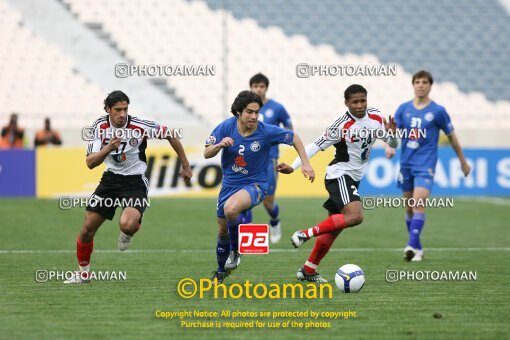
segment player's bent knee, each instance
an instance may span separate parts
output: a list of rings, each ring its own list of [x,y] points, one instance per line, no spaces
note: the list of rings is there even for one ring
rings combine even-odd
[[[239,215],[239,212],[237,212],[233,210],[225,210],[225,214],[226,218],[228,221],[232,221],[236,219]]]
[[[363,221],[363,215],[359,214],[361,215],[357,215],[354,220],[353,223],[353,225],[358,225],[362,223]]]
[[[121,230],[125,233],[130,234],[134,234],[138,229],[137,223],[135,223],[127,219],[125,220],[119,221],[119,225]]]
[[[357,213],[355,214],[347,215],[345,218],[346,224],[351,227],[354,226],[361,224],[363,221],[363,216],[361,213]]]
[[[237,208],[235,204],[225,204],[224,208],[224,212],[226,219],[231,221],[235,219],[240,213]]]

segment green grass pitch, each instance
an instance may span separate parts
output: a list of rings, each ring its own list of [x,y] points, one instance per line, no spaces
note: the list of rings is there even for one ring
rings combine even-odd
[[[216,224],[214,199],[153,199],[129,252],[116,251],[119,210],[113,222],[106,222],[96,235],[92,263],[92,270],[127,271],[127,281],[97,281],[87,285],[65,285],[60,281],[35,283],[35,271],[39,269],[56,270],[76,270],[75,238],[83,220],[83,209],[60,211],[56,200],[2,199],[0,205],[0,329],[2,339],[111,338],[199,338],[218,339],[270,337],[274,339],[327,338],[407,339],[446,338],[509,339],[510,260],[509,199],[499,204],[461,199],[455,201],[455,208],[429,209],[422,239],[425,249],[425,260],[421,263],[405,263],[401,251],[407,241],[402,209],[382,208],[365,212],[365,219],[362,225],[343,231],[318,270],[332,283],[337,267],[347,263],[355,263],[365,270],[366,285],[359,294],[344,294],[335,288],[332,299],[214,299],[209,293],[203,298],[182,299],[177,293],[177,283],[184,278],[209,278],[215,267]],[[254,283],[297,283],[295,272],[306,259],[313,244],[309,242],[298,250],[292,250],[288,238],[296,228],[312,226],[326,216],[321,199],[305,198],[279,199],[284,236],[281,243],[269,247],[280,250],[266,255],[243,256],[241,265],[225,283],[244,283],[246,279]],[[356,311],[357,318],[329,320],[331,328],[315,329],[182,329],[178,319],[162,319],[155,316],[155,311],[307,311]],[[384,280],[387,269],[406,270],[477,271],[477,281],[405,281],[390,284]],[[266,223],[266,215],[261,206],[254,210],[255,222]],[[442,318],[433,318],[434,313],[439,313]],[[248,321],[252,319],[238,319],[232,321]]]

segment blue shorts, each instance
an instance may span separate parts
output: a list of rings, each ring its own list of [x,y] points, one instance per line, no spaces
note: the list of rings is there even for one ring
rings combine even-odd
[[[240,190],[246,190],[250,194],[251,200],[251,205],[250,209],[262,202],[266,194],[266,186],[260,186],[256,184],[252,184],[241,187],[232,187],[222,186],[219,195],[217,203],[217,218],[225,218],[224,210],[224,206],[227,200],[233,195]]]
[[[271,196],[275,195],[278,176],[278,172],[275,170],[278,160],[277,158],[271,158],[268,165],[268,184],[267,195]]]
[[[404,193],[405,192],[412,192],[416,187],[420,187],[425,188],[431,191],[433,184],[433,179],[434,175],[433,172],[426,169],[401,168],[398,177],[397,183],[397,187],[402,189]]]

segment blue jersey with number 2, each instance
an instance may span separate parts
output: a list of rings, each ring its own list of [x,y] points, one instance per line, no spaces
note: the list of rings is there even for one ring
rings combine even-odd
[[[206,145],[218,144],[224,137],[231,137],[234,141],[234,145],[223,149],[221,159],[223,175],[223,186],[236,187],[251,184],[258,184],[267,187],[269,154],[272,146],[282,143],[293,145],[294,132],[276,126],[263,123],[259,121],[257,128],[252,134],[246,137],[241,136],[238,130],[236,117],[232,117],[224,121],[216,127],[206,141]]]

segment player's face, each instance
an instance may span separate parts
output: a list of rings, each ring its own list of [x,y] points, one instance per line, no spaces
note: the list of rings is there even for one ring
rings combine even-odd
[[[418,78],[414,80],[413,86],[415,94],[416,97],[420,98],[424,98],[428,96],[431,90],[431,85],[428,79],[426,78]]]
[[[258,83],[252,84],[252,85],[250,89],[251,91],[256,93],[261,99],[264,99],[268,88],[267,87],[265,84],[266,83],[260,82],[262,83]]]
[[[247,106],[239,116],[239,120],[242,126],[244,126],[250,130],[254,129],[257,126],[258,118],[260,107],[258,103],[251,103],[247,105]]]
[[[350,113],[355,116],[360,118],[364,116],[367,108],[367,97],[365,93],[355,93],[350,96],[348,100],[345,101],[345,104],[348,108]]]
[[[122,102],[117,102],[114,104],[109,108],[107,108],[107,112],[109,113],[110,121],[111,122],[113,126],[118,128],[122,127],[126,124],[128,112],[128,103],[125,101],[120,101]]]

